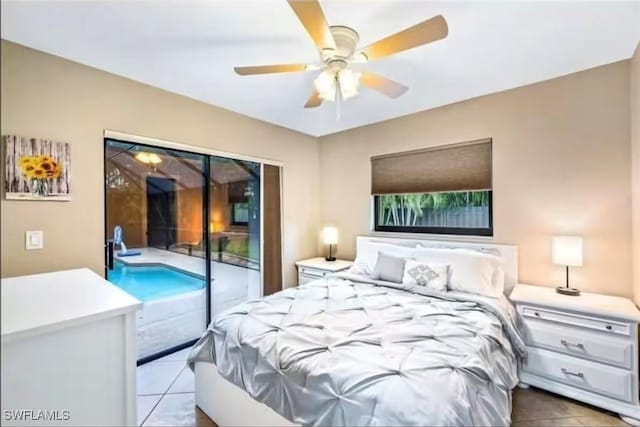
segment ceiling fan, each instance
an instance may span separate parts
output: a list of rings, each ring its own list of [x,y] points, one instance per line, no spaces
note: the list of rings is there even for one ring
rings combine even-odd
[[[314,81],[312,93],[304,107],[313,108],[320,106],[323,101],[336,101],[345,100],[357,95],[360,84],[377,91],[391,98],[397,98],[407,91],[408,87],[380,75],[369,72],[355,72],[350,68],[351,64],[360,64],[387,56],[445,38],[448,33],[448,27],[444,17],[438,15],[358,50],[359,35],[354,29],[344,26],[329,26],[318,0],[287,0],[290,6],[305,28],[319,50],[321,64],[293,64],[235,67],[235,72],[240,75],[246,75],[323,70]]]

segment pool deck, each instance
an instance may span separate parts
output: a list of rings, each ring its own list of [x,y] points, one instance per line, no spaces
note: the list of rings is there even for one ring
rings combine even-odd
[[[137,335],[138,357],[142,358],[162,350],[199,337],[205,329],[205,289],[190,292],[144,302],[142,309],[137,315]],[[211,261],[212,281],[212,318],[222,311],[251,299],[255,299],[261,296],[260,271],[216,261]],[[141,253],[140,255],[121,257],[115,256],[117,260],[128,266],[164,266],[205,280],[205,259],[155,248],[137,248]]]
[[[221,311],[248,300],[261,297],[260,271],[211,260],[213,312],[214,316]],[[139,255],[123,257],[115,256],[118,261],[130,266],[157,265],[166,266],[204,279],[205,273],[205,261],[201,258],[186,255],[156,248],[135,248],[142,253]]]

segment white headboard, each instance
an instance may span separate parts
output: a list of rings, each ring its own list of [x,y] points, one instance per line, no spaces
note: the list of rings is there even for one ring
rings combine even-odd
[[[433,246],[442,245],[447,247],[482,249],[499,251],[505,262],[504,268],[505,272],[505,294],[509,294],[518,281],[518,247],[513,245],[494,244],[490,243],[474,242],[451,241],[432,239],[396,238],[392,238],[372,236],[357,236],[356,256],[363,247],[371,242],[384,243],[406,246],[415,246],[418,242],[425,246]]]

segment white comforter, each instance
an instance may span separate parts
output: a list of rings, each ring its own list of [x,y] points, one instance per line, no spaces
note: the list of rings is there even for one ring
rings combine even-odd
[[[496,299],[454,293],[432,294],[419,286],[410,287],[368,280],[363,277],[343,274],[285,290],[263,299],[243,304],[217,316],[190,356],[191,367],[196,360],[214,362],[220,374],[292,422],[312,425],[510,425],[511,389],[517,384],[517,355],[523,355],[524,346],[515,326],[515,311],[506,298]]]

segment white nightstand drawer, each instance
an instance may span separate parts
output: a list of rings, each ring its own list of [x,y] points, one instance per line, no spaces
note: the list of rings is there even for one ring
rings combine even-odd
[[[535,319],[526,319],[525,326],[525,332],[527,344],[532,346],[545,348],[578,357],[611,364],[624,368],[631,369],[632,365],[633,344],[631,340],[609,334],[605,335],[599,332],[556,325],[551,329],[548,322]]]
[[[298,277],[298,285],[300,286],[305,285],[305,284],[318,279],[318,277],[314,276],[310,276],[302,274],[299,274]]]
[[[324,270],[316,269],[308,267],[304,267],[300,266],[299,269],[299,274],[302,275],[308,276],[312,276],[316,278],[320,278],[325,276],[331,272],[329,272]]]
[[[556,323],[561,323],[578,327],[587,328],[613,334],[631,336],[631,327],[629,323],[624,323],[602,319],[595,317],[581,315],[529,306],[522,306],[522,315],[526,318],[531,318],[543,320]]]
[[[579,359],[574,357],[566,356],[540,349],[527,348],[527,359],[524,363],[524,371],[592,392],[628,402],[632,402],[632,391],[633,377],[632,373],[621,369]]]

